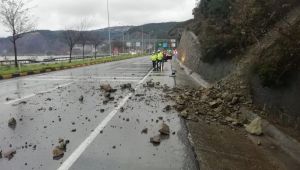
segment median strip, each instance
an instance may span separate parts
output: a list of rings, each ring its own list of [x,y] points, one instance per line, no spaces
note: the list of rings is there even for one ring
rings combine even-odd
[[[83,67],[92,65],[99,64],[116,61],[140,57],[142,57],[142,55],[127,55],[125,56],[109,57],[105,57],[98,59],[88,60],[74,61],[70,63],[68,62],[57,63],[47,64],[38,64],[26,65],[22,67],[21,66],[21,71],[17,68],[10,66],[5,68],[5,66],[0,66],[0,80],[7,79],[15,78],[17,77],[30,75],[44,73],[55,71],[80,67]]]

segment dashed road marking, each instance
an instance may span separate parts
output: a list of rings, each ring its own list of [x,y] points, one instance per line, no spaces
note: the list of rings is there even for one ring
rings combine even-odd
[[[74,83],[75,82],[68,82],[70,83],[63,84],[56,86],[53,88],[49,89],[45,91],[41,91],[37,93],[30,94],[18,99],[12,100],[5,103],[4,104],[8,105],[13,104],[20,101],[33,97],[39,94],[47,93],[55,90],[59,88],[68,86]]]
[[[75,150],[63,163],[58,169],[59,170],[68,170],[77,160],[87,148],[95,139],[99,134],[106,126],[110,121],[116,114],[121,107],[124,106],[127,101],[133,94],[134,93],[129,93],[118,105],[118,107],[116,108],[108,114],[105,118],[95,129],[77,148]],[[146,76],[139,82],[135,88],[136,91],[141,85],[149,76],[151,74],[152,70],[150,70]]]

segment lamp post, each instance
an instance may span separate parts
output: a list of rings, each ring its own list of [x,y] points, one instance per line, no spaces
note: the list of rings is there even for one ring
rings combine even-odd
[[[111,39],[111,34],[110,25],[110,21],[109,6],[109,1],[107,0],[107,9],[108,23],[108,31],[109,45],[109,55],[112,56],[112,52]]]
[[[144,25],[142,25],[142,54],[144,54]]]

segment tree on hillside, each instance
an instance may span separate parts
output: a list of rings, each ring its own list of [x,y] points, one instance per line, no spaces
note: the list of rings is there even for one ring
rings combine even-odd
[[[27,33],[33,31],[35,27],[35,25],[30,14],[30,10],[32,9],[28,7],[28,2],[24,0],[1,0],[0,9],[0,20],[3,25],[9,30],[7,30],[11,35],[10,40],[13,45],[13,47],[15,58],[15,67],[18,67],[17,52],[17,40],[23,37],[25,33]]]
[[[65,42],[69,48],[69,60],[70,64],[72,60],[72,55],[73,49],[75,45],[78,41],[79,39],[79,35],[80,35],[78,31],[70,29],[66,29],[63,33],[63,38]]]
[[[89,40],[92,45],[93,45],[94,51],[94,56],[96,60],[97,52],[97,47],[104,41],[102,37],[101,39],[101,37],[98,33],[95,35],[90,34],[89,36]]]

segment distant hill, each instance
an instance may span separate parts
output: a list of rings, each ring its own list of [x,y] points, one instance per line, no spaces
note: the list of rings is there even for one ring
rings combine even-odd
[[[62,30],[55,31],[45,30],[37,30],[24,36],[22,39],[18,40],[18,55],[60,55],[67,54],[68,50],[66,45],[63,40],[63,35],[64,31]],[[142,26],[123,26],[111,27],[111,37],[112,41],[119,41],[123,39],[123,34],[126,39],[141,39],[141,34],[143,28],[144,31],[144,36],[148,36],[150,33],[150,37],[160,39],[172,38],[168,34],[171,29],[180,23],[174,22],[168,22],[166,23],[156,23],[146,24]],[[0,56],[8,55],[12,55],[13,51],[12,46],[8,38],[0,38]],[[108,28],[101,29],[88,31],[92,34],[99,34],[100,38],[107,41],[108,37]]]

